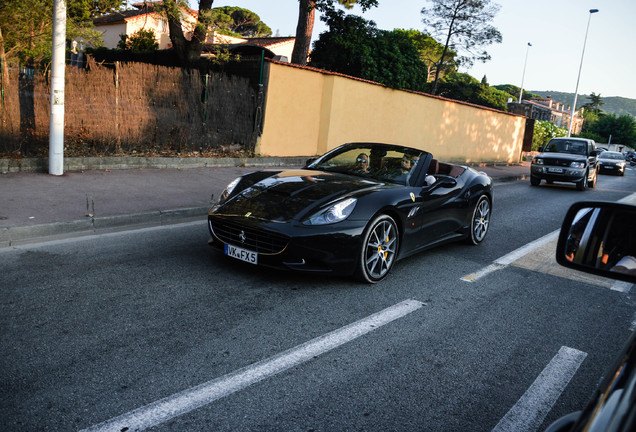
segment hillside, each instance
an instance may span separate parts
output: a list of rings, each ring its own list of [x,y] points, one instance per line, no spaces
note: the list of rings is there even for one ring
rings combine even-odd
[[[601,94],[601,98],[604,103],[600,108],[607,113],[614,113],[617,115],[622,115],[629,114],[636,117],[636,99],[632,99],[620,97],[604,97]],[[557,102],[562,103],[567,105],[571,105],[575,94],[555,91],[544,91],[532,90],[529,92],[545,97],[549,95]],[[585,95],[578,94],[577,105],[579,107],[590,102],[589,98]]]

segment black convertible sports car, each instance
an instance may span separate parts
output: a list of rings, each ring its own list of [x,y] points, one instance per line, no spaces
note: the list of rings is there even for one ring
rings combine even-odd
[[[468,167],[438,162],[429,152],[407,147],[376,143],[350,143],[341,146],[316,159],[311,159],[303,169],[256,171],[235,179],[222,194],[219,201],[209,212],[208,223],[211,236],[210,244],[222,250],[225,255],[250,263],[282,269],[350,275],[354,274],[365,282],[375,283],[385,278],[396,260],[450,240],[467,239],[469,243],[478,244],[485,238],[489,227],[493,199],[491,178]]]

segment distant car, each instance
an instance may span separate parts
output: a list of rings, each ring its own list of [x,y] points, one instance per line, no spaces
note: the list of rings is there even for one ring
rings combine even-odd
[[[490,177],[469,167],[439,162],[428,152],[414,148],[378,143],[350,143],[339,147],[308,163],[304,168],[291,170],[272,169],[253,172],[233,180],[221,196],[220,201],[209,211],[208,224],[211,236],[210,245],[222,251],[226,256],[250,263],[279,269],[301,271],[313,274],[324,273],[355,275],[363,281],[373,283],[384,279],[397,260],[447,241],[465,239],[472,244],[482,243],[489,229],[493,199],[492,181]]]
[[[576,270],[633,283],[636,283],[636,226],[633,222],[636,218],[636,205],[601,202],[578,202],[570,208],[563,222],[557,246],[556,259],[559,264]],[[545,432],[632,432],[636,430],[636,332],[632,332],[612,366],[606,372],[597,389],[584,409],[562,417],[547,428]]]
[[[600,174],[604,172],[619,174],[618,175],[624,176],[625,172],[626,163],[627,163],[622,153],[618,152],[608,151],[602,151],[598,157],[599,169]]]
[[[530,182],[532,186],[538,186],[545,179],[547,183],[560,182],[566,182],[575,183],[577,190],[583,191],[588,187],[592,188],[596,187],[597,177],[598,152],[594,140],[579,138],[552,138],[539,154],[532,160]]]

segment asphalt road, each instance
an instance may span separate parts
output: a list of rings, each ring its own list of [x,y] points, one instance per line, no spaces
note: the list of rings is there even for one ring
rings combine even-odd
[[[597,188],[580,193],[569,186],[530,187],[528,181],[496,185],[492,229],[483,245],[450,244],[398,262],[386,281],[368,286],[345,278],[327,278],[270,271],[227,259],[209,248],[205,222],[64,240],[0,250],[0,334],[1,430],[84,430],[140,409],[112,430],[134,430],[136,425],[152,425],[151,430],[210,431],[264,430],[307,431],[376,430],[461,431],[522,430],[535,431],[585,404],[603,373],[636,323],[635,288],[615,290],[610,281],[586,278],[550,264],[554,244],[549,242],[503,267],[467,282],[461,278],[479,273],[499,259],[558,229],[569,204],[583,199],[616,201],[636,192],[636,171],[630,170],[625,177],[600,176]],[[552,376],[546,385],[539,377]],[[553,399],[542,397],[554,391]]]

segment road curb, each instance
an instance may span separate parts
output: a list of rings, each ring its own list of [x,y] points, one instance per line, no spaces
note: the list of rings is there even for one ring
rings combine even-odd
[[[492,179],[494,184],[510,182],[525,180],[527,180],[531,177],[529,173],[527,174],[515,175],[496,177],[498,178]]]
[[[223,157],[216,158],[200,157],[130,157],[90,157],[64,158],[64,172],[75,171],[102,170],[149,169],[180,169],[214,167],[280,167],[303,166],[310,156],[290,157],[261,157],[245,158]],[[0,158],[0,173],[26,172],[37,173],[43,173],[48,172],[48,158],[24,158],[18,159]]]
[[[119,215],[96,217],[88,217],[84,219],[62,222],[57,222],[35,225],[11,227],[0,228],[0,249],[24,244],[54,240],[65,237],[79,237],[123,230],[160,226],[171,225],[199,220],[204,221],[210,207],[193,207]]]

